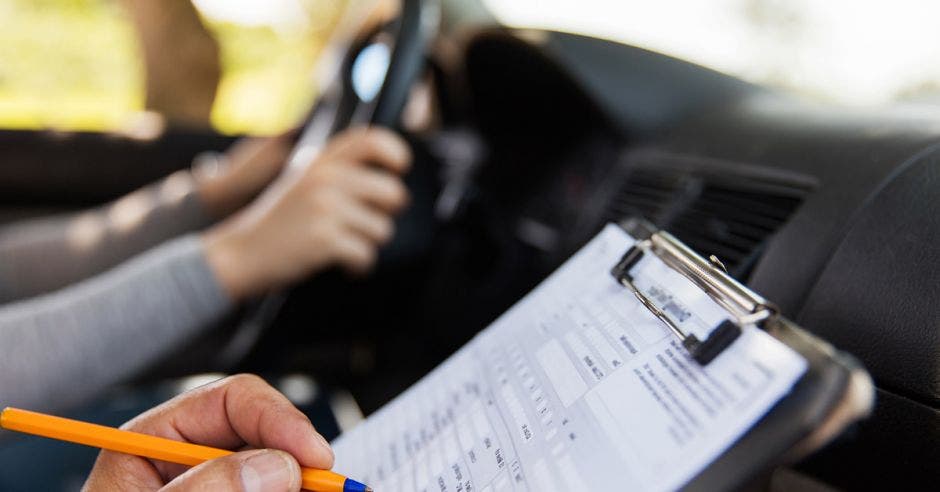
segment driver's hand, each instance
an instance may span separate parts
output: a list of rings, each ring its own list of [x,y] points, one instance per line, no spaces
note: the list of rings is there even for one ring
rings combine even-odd
[[[203,237],[209,264],[223,287],[233,299],[239,300],[290,284],[309,274],[336,265],[355,273],[367,272],[374,263],[379,246],[388,241],[393,235],[393,217],[408,203],[408,194],[400,176],[410,168],[411,156],[408,145],[397,134],[378,128],[348,130],[334,137],[306,169],[282,174],[256,201],[228,220],[206,232]]]
[[[101,452],[84,487],[85,491],[108,491],[117,490],[154,491],[159,489],[168,491],[240,490],[249,492],[301,490],[301,466],[330,470],[333,464],[333,454],[327,442],[317,433],[309,420],[282,395],[258,377],[249,375],[238,375],[215,382],[179,396],[135,418],[121,427],[127,430],[220,448],[244,451],[206,462],[190,469],[183,466],[110,451]]]

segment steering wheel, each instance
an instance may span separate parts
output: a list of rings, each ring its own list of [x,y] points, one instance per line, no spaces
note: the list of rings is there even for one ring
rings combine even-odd
[[[412,87],[422,72],[427,48],[438,28],[440,13],[439,0],[402,0],[399,16],[351,44],[344,59],[330,79],[323,93],[310,113],[287,163],[288,168],[306,167],[331,137],[346,128],[356,125],[373,125],[396,128]],[[269,294],[247,306],[237,327],[215,361],[224,367],[231,367],[246,355],[276,317],[290,294],[288,290]]]

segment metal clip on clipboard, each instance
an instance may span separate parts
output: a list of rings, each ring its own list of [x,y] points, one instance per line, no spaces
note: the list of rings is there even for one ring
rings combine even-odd
[[[741,335],[744,325],[753,324],[764,328],[777,317],[778,311],[775,306],[729,276],[715,256],[709,261],[697,254],[669,233],[659,230],[653,231],[648,224],[632,221],[623,225],[630,232],[640,231],[649,237],[640,240],[626,252],[618,263],[612,268],[611,273],[617,281],[632,291],[639,301],[646,307],[676,335],[693,358],[701,365],[707,365]],[[730,317],[714,327],[705,340],[700,340],[696,335],[686,332],[634,284],[631,270],[646,254],[654,254],[668,266],[686,277],[711,297],[714,301],[728,312]]]

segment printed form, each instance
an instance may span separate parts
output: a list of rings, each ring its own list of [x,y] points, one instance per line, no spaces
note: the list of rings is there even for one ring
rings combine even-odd
[[[681,487],[729,447],[791,389],[807,367],[803,357],[755,327],[751,326],[726,350],[704,369],[688,356],[678,339],[608,272],[635,240],[619,227],[610,225],[545,281],[440,366],[358,426],[333,441],[337,471],[368,484],[378,491],[466,492],[477,491],[672,490]],[[633,270],[636,285],[645,293],[668,307],[685,329],[703,335],[726,314],[695,285],[649,254]]]

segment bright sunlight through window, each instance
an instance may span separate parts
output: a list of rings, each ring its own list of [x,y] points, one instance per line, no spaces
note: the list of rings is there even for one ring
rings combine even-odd
[[[719,0],[699,1],[677,0],[483,0],[502,22],[515,26],[547,28],[596,36],[624,42],[689,60],[755,82],[790,89],[810,96],[853,105],[876,105],[899,100],[940,101],[940,33],[936,26],[940,13],[940,2],[915,0],[880,2],[868,0]]]

